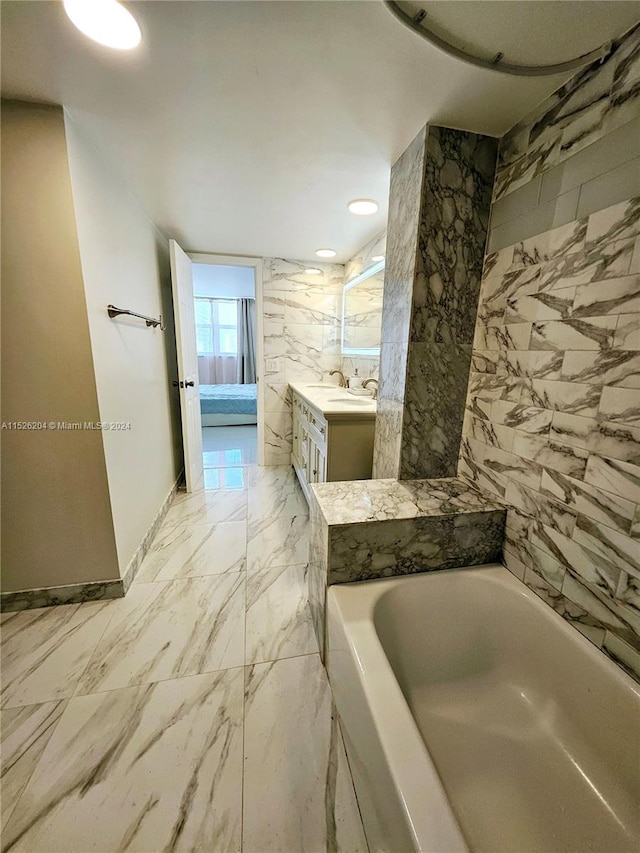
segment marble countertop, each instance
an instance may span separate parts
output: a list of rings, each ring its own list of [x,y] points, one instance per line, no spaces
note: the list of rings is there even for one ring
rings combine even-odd
[[[466,482],[455,478],[400,481],[392,479],[367,480],[313,484],[311,488],[325,519],[330,526],[363,522],[409,519],[433,516],[444,516],[505,509],[503,505],[481,494]]]
[[[371,397],[350,394],[347,389],[326,383],[306,384],[290,383],[291,389],[300,396],[310,405],[328,417],[341,415],[358,416],[364,419],[370,419],[375,417],[377,409],[376,401]]]

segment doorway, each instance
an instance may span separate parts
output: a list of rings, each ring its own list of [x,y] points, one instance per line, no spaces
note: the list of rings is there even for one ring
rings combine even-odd
[[[205,489],[246,488],[249,467],[261,463],[262,405],[259,376],[262,339],[261,259],[212,255],[191,254],[194,309]]]

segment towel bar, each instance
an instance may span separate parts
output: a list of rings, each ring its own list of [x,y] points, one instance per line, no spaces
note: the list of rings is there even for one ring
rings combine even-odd
[[[152,318],[130,310],[118,308],[111,304],[107,306],[108,315],[112,319],[120,315],[129,315],[144,320],[146,323],[147,327],[158,327],[159,325],[161,331],[166,331],[166,326],[162,324],[162,319],[161,314],[159,319]]]

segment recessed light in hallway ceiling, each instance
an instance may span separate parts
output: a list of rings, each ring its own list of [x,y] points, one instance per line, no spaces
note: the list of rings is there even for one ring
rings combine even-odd
[[[67,15],[74,25],[85,35],[91,39],[105,46],[120,50],[128,50],[137,46],[141,40],[141,30],[133,15],[120,3],[115,0],[62,0]]]
[[[332,249],[320,249],[316,250],[315,254],[319,257],[324,258],[332,258],[336,256],[336,251]]]
[[[374,214],[378,211],[379,207],[378,203],[374,200],[370,199],[355,199],[348,203],[348,210],[353,214],[362,216],[366,216]]]

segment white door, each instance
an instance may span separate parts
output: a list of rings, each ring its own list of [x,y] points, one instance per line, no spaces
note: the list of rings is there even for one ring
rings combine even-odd
[[[186,484],[186,491],[191,492],[197,488],[203,476],[203,458],[197,358],[192,272],[192,261],[174,240],[170,240],[170,255],[178,369]]]

